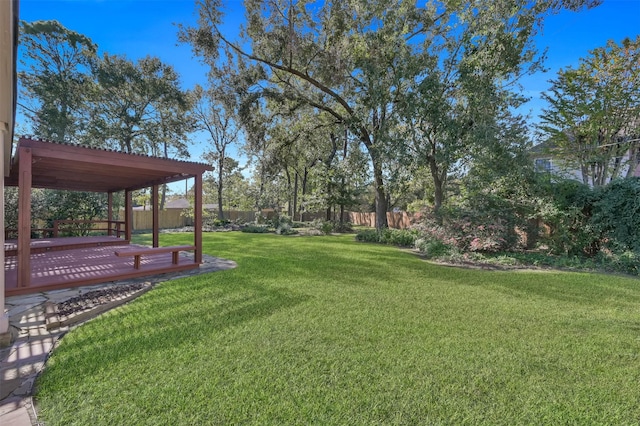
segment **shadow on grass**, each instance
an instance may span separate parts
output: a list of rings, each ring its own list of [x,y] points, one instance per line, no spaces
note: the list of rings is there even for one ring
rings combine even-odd
[[[241,324],[263,318],[305,302],[310,296],[280,288],[268,288],[251,284],[211,285],[201,278],[187,279],[150,292],[131,305],[111,312],[104,316],[82,326],[66,339],[53,355],[55,361],[49,369],[45,370],[45,375],[54,374],[69,375],[80,382],[96,374],[96,368],[107,370],[115,366],[127,365],[129,359],[144,359],[156,352],[171,353],[175,348],[200,342],[204,339],[213,339],[216,335]]]
[[[611,307],[636,306],[640,303],[640,288],[637,281],[629,278],[612,277],[604,275],[594,274],[564,273],[515,273],[507,280],[496,280],[489,285],[505,294],[517,297],[537,297],[560,302],[567,302],[582,305],[606,308]]]

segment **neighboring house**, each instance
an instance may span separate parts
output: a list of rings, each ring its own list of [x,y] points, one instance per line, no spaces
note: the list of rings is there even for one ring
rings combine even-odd
[[[177,198],[166,202],[164,208],[167,209],[187,209],[192,207],[188,199],[183,198]],[[208,210],[217,211],[217,204],[203,204],[203,209]]]
[[[549,141],[546,141],[532,147],[529,152],[535,167],[536,172],[543,173],[549,173],[566,178],[584,182],[583,173],[578,165],[572,165],[563,158],[563,154],[559,151],[554,143]],[[612,160],[621,166],[621,171],[619,176],[624,177],[629,176],[629,167],[632,167],[631,176],[640,176],[640,155],[631,155],[634,153],[630,151],[621,157]],[[593,182],[587,182],[591,186]],[[615,163],[610,166],[614,167]]]

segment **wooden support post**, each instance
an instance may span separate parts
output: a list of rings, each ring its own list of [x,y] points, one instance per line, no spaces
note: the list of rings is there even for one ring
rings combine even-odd
[[[19,157],[19,186],[18,195],[19,199],[18,206],[18,234],[17,257],[17,266],[18,270],[17,281],[17,287],[29,287],[31,275],[30,254],[31,230],[31,198],[32,176],[32,153],[30,148],[20,148],[18,153]]]
[[[107,219],[108,223],[107,228],[107,235],[112,237],[113,233],[112,225],[113,217],[113,194],[112,192],[108,192],[107,197]]]
[[[158,196],[159,192],[159,185],[153,185],[152,190],[151,198],[152,210],[152,219],[153,247],[159,247],[159,200]]]
[[[127,241],[131,241],[133,224],[133,216],[132,197],[132,193],[130,190],[126,190],[125,193],[125,238]]]
[[[194,262],[199,264],[202,263],[202,174],[200,173],[195,175],[194,200],[194,245],[196,248],[194,252]]]

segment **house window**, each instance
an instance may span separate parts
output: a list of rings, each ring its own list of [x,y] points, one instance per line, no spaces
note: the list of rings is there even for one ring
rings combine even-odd
[[[536,159],[535,162],[535,170],[538,172],[550,172],[551,170],[551,160],[549,159]]]

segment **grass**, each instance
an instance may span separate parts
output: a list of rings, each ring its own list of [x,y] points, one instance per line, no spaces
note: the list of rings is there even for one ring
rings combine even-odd
[[[237,261],[237,269],[167,282],[128,305],[115,310],[68,333],[54,352],[37,383],[36,404],[46,425],[320,424],[324,425],[393,424],[637,424],[640,414],[640,285],[636,279],[581,273],[476,271],[432,265],[392,247],[353,242],[353,236],[298,237],[237,233],[205,234],[204,252]],[[191,235],[162,235],[163,244],[187,244]]]

